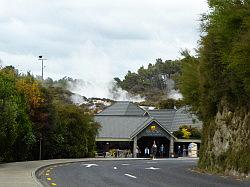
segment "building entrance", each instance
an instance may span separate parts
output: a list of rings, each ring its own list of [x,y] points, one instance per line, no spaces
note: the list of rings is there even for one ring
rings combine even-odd
[[[149,148],[149,151],[151,155],[151,149],[154,141],[156,142],[157,148],[157,152],[156,156],[160,158],[161,157],[169,157],[169,154],[170,140],[167,139],[169,138],[163,137],[151,137],[143,136],[145,137],[141,137],[137,142],[138,148],[139,146],[140,152],[139,157],[146,157],[145,153],[145,149],[146,147]],[[164,148],[164,151],[162,155],[160,153],[160,148],[163,144]]]

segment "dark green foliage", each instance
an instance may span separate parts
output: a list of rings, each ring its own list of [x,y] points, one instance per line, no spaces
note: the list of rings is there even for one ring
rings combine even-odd
[[[17,72],[13,69],[15,68],[7,67],[0,70],[0,151],[1,149],[0,156],[0,161],[11,161],[24,160],[29,158],[29,152],[31,148],[34,143],[34,135],[32,129],[32,124],[28,116],[27,111],[27,107],[25,102],[25,98],[18,94],[15,88],[15,83],[17,76]]]
[[[53,144],[54,150],[50,150],[54,153],[53,157],[73,158],[80,157],[85,157],[94,156],[95,144],[95,136],[97,133],[98,128],[98,124],[94,122],[92,117],[83,109],[74,105],[69,105],[61,105],[57,106],[58,123],[56,128],[56,132],[54,136],[54,140]]]
[[[99,125],[93,121],[93,117],[87,109],[72,104],[70,97],[73,94],[66,89],[67,85],[67,81],[74,81],[69,78],[64,78],[58,81],[54,81],[51,79],[46,80],[43,85],[29,73],[26,75],[21,75],[11,66],[0,69],[0,155],[0,162],[31,160],[38,159],[40,142],[42,146],[42,159],[59,158],[66,158],[87,157],[94,156],[95,144],[95,139]]]
[[[203,31],[197,57],[193,57],[186,55],[182,66],[181,85],[181,92],[183,93],[185,101],[192,106],[194,111],[198,113],[204,124],[199,166],[206,169],[222,172],[232,170],[240,173],[249,171],[249,143],[245,137],[249,137],[249,120],[245,126],[241,126],[237,127],[231,118],[224,120],[228,129],[235,132],[238,128],[242,128],[240,132],[248,132],[248,134],[237,135],[242,139],[240,142],[232,141],[228,150],[219,156],[213,153],[213,147],[218,145],[213,145],[213,139],[218,128],[218,121],[215,120],[216,114],[219,112],[227,116],[228,110],[234,114],[242,121],[246,121],[246,117],[250,109],[250,24],[250,0],[209,0],[208,2],[211,9],[210,13],[202,16],[202,27]],[[246,112],[239,112],[241,110]]]
[[[192,105],[194,110],[197,111],[199,111],[199,104],[200,106],[199,99],[199,95],[200,97],[199,90],[199,81],[200,77],[199,72],[199,63],[198,59],[192,56],[186,51],[185,51],[181,54],[185,57],[181,60],[182,62],[182,73],[179,79],[179,87],[184,97],[184,102],[189,105]]]
[[[155,102],[159,101],[159,99],[165,96],[165,99],[168,92],[174,85],[169,85],[168,80],[170,79],[174,79],[175,75],[179,74],[181,69],[179,60],[174,61],[168,60],[167,59],[164,63],[161,59],[156,59],[156,63],[154,65],[150,64],[149,64],[147,68],[144,68],[143,66],[138,69],[137,73],[133,73],[129,70],[125,77],[123,81],[118,78],[113,79],[115,80],[118,86],[132,94],[140,95],[147,98],[145,99],[147,100]]]
[[[166,99],[165,100],[161,100],[157,103],[156,107],[159,109],[172,109],[176,108],[176,109],[181,107],[185,105],[183,101],[182,100]]]

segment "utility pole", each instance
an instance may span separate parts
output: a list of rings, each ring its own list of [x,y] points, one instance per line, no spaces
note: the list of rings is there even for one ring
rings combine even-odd
[[[46,59],[44,59],[43,56],[39,56],[39,59],[37,59],[42,61],[42,79],[43,81],[43,76],[44,72],[43,74],[44,70],[44,60],[48,60]]]
[[[39,160],[43,159],[42,158],[42,135],[40,132],[39,141]],[[39,56],[38,60],[41,60],[42,64],[42,79],[43,81],[44,67],[44,60],[48,60],[46,59],[44,59],[43,56]]]
[[[42,138],[40,134],[39,143],[39,160],[43,159],[42,158]]]

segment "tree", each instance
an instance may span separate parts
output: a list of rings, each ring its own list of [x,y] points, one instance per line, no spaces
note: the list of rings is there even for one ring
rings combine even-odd
[[[157,60],[156,58],[156,63],[154,64],[149,63],[148,67],[147,68],[141,67],[135,72],[128,71],[123,80],[121,80],[117,78],[113,79],[116,81],[117,85],[118,86],[127,91],[131,94],[134,95],[140,95],[151,101],[156,102],[160,99],[166,98],[167,94],[170,90],[174,88],[174,85],[170,84],[169,78],[170,79],[171,79],[181,71],[180,64],[181,63],[177,60],[173,61],[169,60],[163,61],[162,59],[158,58]]]
[[[191,56],[186,53],[182,67],[181,84],[181,90],[184,96],[184,100],[191,105],[193,110],[198,113],[203,122],[203,132],[202,143],[200,153],[199,167],[213,171],[219,172],[232,171],[235,173],[249,173],[250,160],[249,156],[250,152],[249,140],[250,136],[249,129],[250,94],[249,93],[250,78],[250,0],[209,0],[208,3],[211,11],[202,17],[202,35],[199,48],[197,51],[197,58]],[[230,138],[223,137],[222,126],[225,132],[229,132]],[[220,142],[227,142],[229,147],[219,147]],[[237,133],[232,133],[237,129]]]
[[[12,67],[7,67],[0,70],[0,150],[1,148],[0,156],[0,160],[5,161],[12,161],[25,160],[30,157],[30,150],[34,143],[34,135],[32,129],[32,124],[27,113],[27,106],[25,102],[25,98],[21,95],[20,95],[16,89],[17,71]]]
[[[97,130],[99,126],[95,121],[94,123],[93,117],[87,114],[85,110],[79,107],[72,105],[65,104],[63,105],[58,105],[57,108],[58,124],[57,122],[56,132],[53,144],[54,151],[55,157],[73,158],[92,156],[94,155],[95,145],[95,137],[97,133]]]

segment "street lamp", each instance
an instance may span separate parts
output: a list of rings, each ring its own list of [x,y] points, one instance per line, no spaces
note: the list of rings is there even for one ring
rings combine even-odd
[[[48,59],[44,59],[43,56],[40,55],[38,59],[39,60],[41,60],[42,62],[42,81],[43,79],[43,75],[44,67],[43,63],[45,63],[42,61],[46,60]]]

